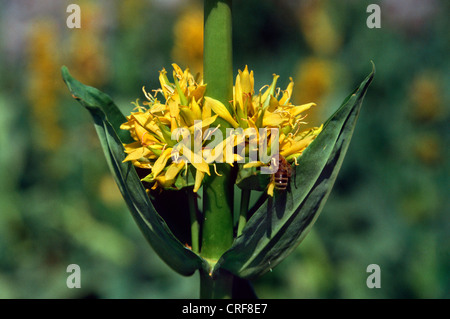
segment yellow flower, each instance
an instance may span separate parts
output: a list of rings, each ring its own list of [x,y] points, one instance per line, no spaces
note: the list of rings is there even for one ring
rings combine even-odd
[[[137,167],[149,170],[149,174],[141,180],[152,184],[152,190],[158,187],[167,188],[178,188],[176,184],[178,177],[186,176],[191,165],[195,171],[194,192],[198,192],[205,174],[210,175],[209,163],[205,160],[210,156],[210,151],[204,142],[202,137],[195,136],[196,132],[205,132],[218,116],[225,116],[233,125],[234,119],[230,116],[226,117],[220,110],[220,106],[216,106],[214,101],[204,96],[206,88],[201,79],[197,79],[187,70],[182,70],[177,64],[173,64],[173,81],[169,80],[166,69],[161,71],[159,77],[161,88],[150,94],[143,87],[143,92],[147,99],[142,105],[135,101],[136,109],[127,117],[127,121],[121,125],[121,129],[128,130],[135,142],[124,145],[126,156],[124,162],[130,161]],[[190,147],[196,143],[200,143],[200,152],[192,151]],[[164,101],[158,100],[159,94],[163,96]],[[212,114],[212,109],[219,114]]]
[[[149,174],[142,181],[153,184],[152,189],[159,187],[176,189],[186,186],[186,183],[177,184],[177,180],[190,172],[194,176],[194,192],[198,191],[206,174],[211,175],[210,164],[215,168],[215,162],[225,162],[231,165],[237,162],[245,162],[244,169],[250,167],[273,167],[273,157],[267,157],[267,151],[275,151],[289,162],[297,164],[297,159],[320,132],[322,127],[304,130],[305,112],[315,105],[314,103],[299,105],[292,104],[291,97],[294,85],[292,78],[284,92],[276,87],[278,76],[274,75],[272,83],[264,87],[255,94],[253,70],[249,72],[247,67],[237,75],[236,82],[233,91],[232,114],[222,102],[205,95],[206,86],[201,79],[196,79],[187,69],[183,71],[178,65],[173,64],[173,81],[169,80],[166,70],[161,70],[159,78],[161,88],[150,94],[143,88],[147,101],[141,105],[136,101],[136,110],[127,117],[127,122],[121,125],[121,129],[128,130],[135,142],[125,145],[126,157],[124,161],[130,161],[137,167],[149,170]],[[218,116],[230,124],[231,133],[227,129],[227,136],[223,136],[218,127],[210,127]],[[268,194],[273,195],[274,185],[273,180],[268,186]],[[259,151],[259,159],[255,160],[252,155]],[[215,136],[213,144],[209,143],[213,134]],[[164,101],[157,100],[161,94]]]
[[[200,6],[190,4],[181,14],[174,27],[174,46],[172,50],[172,55],[175,60],[191,67],[195,72],[202,72],[203,66],[203,8]]]
[[[255,94],[254,87],[254,80],[253,71],[249,72],[246,65],[244,71],[240,71],[236,79],[236,84],[234,90],[234,94],[233,105],[237,119],[241,126],[255,128],[259,146],[262,138],[267,138],[268,150],[275,146],[269,140],[270,133],[268,129],[278,129],[278,147],[279,155],[285,158],[288,162],[297,164],[297,159],[321,131],[322,126],[306,130],[301,127],[307,123],[304,120],[306,116],[304,113],[316,104],[314,103],[309,103],[301,105],[296,105],[292,104],[291,99],[294,83],[291,78],[286,90],[282,91],[276,87],[278,76],[274,75],[271,85],[267,85],[260,89],[258,94]],[[273,164],[261,161],[254,162],[246,162],[244,168],[264,166]],[[275,186],[273,179],[267,189],[268,194],[272,196]],[[267,129],[268,132],[266,137],[261,136],[259,129]]]
[[[56,26],[53,22],[36,21],[33,26],[26,43],[28,44],[27,82],[26,96],[30,103],[33,118],[32,122],[35,126],[37,138],[36,142],[40,144],[39,146],[51,151],[56,151],[62,144],[64,137],[64,129],[59,125],[58,98],[59,88],[59,83],[54,80],[58,70],[60,57],[58,55],[58,44],[57,40],[59,36]]]

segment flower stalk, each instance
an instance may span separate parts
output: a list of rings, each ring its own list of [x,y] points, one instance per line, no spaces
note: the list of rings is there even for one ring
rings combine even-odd
[[[200,274],[200,299],[232,299],[233,283],[234,277],[231,273],[224,271],[220,271],[211,276],[211,274],[201,269]]]
[[[204,71],[204,80],[207,85],[207,96],[211,97],[220,101],[226,106],[231,114],[233,114],[230,102],[233,96],[233,69],[232,46],[232,0],[205,0],[204,3],[204,63],[203,67]]]
[[[230,103],[233,97],[232,35],[232,27],[231,0],[204,0],[204,80],[207,85],[206,91],[208,96],[222,102],[232,115],[232,107]],[[233,240],[233,214],[234,192],[233,168],[224,163],[217,166],[218,175],[212,175],[205,179],[203,195],[203,216],[202,235],[201,256],[209,262],[212,269],[221,255],[231,247]],[[200,298],[231,298],[232,275],[224,276],[219,272],[213,279],[209,273],[201,271],[201,281]],[[223,131],[231,125],[224,120],[219,118],[215,122]]]

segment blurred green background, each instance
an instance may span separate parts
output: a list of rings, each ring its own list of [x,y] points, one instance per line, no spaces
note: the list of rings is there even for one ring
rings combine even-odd
[[[442,0],[327,1],[323,0],[234,0],[234,72],[247,66],[255,71],[255,88],[271,82],[273,72],[280,75],[280,86],[285,87],[292,76],[296,85],[293,99],[295,103],[317,102],[317,106],[308,119],[312,126],[323,122],[371,70],[371,60],[376,64],[377,73],[365,99],[361,115],[340,174],[328,202],[309,236],[284,262],[253,284],[260,298],[448,298],[450,289],[449,226],[449,139],[450,45],[448,17],[450,2]],[[65,1],[0,0],[0,298],[198,298],[198,276],[183,277],[170,270],[152,251],[132,219],[109,172],[88,112],[72,99],[61,78],[60,67],[65,64],[76,78],[109,94],[126,114],[133,108],[132,101],[144,98],[141,87],[158,88],[158,71],[174,62],[195,72],[202,68],[202,2],[183,0]],[[71,2],[81,5],[82,29],[68,29],[66,8]],[[368,29],[366,7],[373,2],[381,6],[381,29]],[[81,267],[81,289],[68,289],[66,267],[73,262]],[[378,264],[381,268],[381,289],[369,289],[366,285],[368,264]]]

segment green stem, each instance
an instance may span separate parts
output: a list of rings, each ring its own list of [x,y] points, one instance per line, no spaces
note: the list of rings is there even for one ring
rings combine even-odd
[[[226,106],[231,108],[230,101],[233,95],[232,60],[232,29],[231,0],[204,0],[204,80],[207,85],[206,95],[220,101]],[[233,241],[233,217],[234,181],[231,167],[227,164],[217,164],[217,176],[214,171],[205,179],[203,187],[203,215],[201,255],[209,261],[212,267],[224,252],[229,249]],[[221,130],[231,126],[226,121],[220,120],[215,124],[220,124]]]
[[[200,232],[199,228],[199,224],[197,216],[197,203],[196,194],[194,194],[191,190],[189,193],[188,191],[189,210],[190,214],[191,230],[191,243],[192,249],[195,253],[199,253],[200,249],[199,248],[199,236]]]
[[[243,189],[241,193],[240,213],[238,225],[237,236],[240,236],[244,227],[246,224],[250,198],[251,190],[249,190]]]
[[[232,98],[233,94],[233,70],[232,47],[232,0],[204,0],[204,51],[203,55],[204,63],[204,80],[207,85],[207,95],[220,101],[228,108],[231,114],[233,114],[231,106],[229,102]]]
[[[204,219],[203,221],[201,255],[210,262],[211,268],[216,263],[223,253],[231,247],[233,240],[233,219],[234,185],[233,172],[231,167],[227,164],[216,164],[219,176],[212,172],[211,176],[205,179],[203,191],[203,211]]]
[[[209,270],[200,270],[201,286],[200,298],[231,298],[232,286],[233,279],[232,275],[222,271],[211,273],[217,261],[231,246],[234,239],[233,235],[233,216],[234,188],[235,176],[234,171],[230,165],[225,163],[220,163],[216,165],[218,175],[212,171],[210,176],[206,177],[203,184],[203,212],[201,256],[209,262]],[[230,102],[233,97],[232,35],[232,27],[231,0],[204,0],[204,81],[207,85],[206,95],[222,102],[229,110],[230,114],[234,114]],[[223,135],[225,130],[231,124],[219,118],[214,125],[219,125]]]
[[[233,282],[234,276],[230,273],[224,271],[220,271],[216,273],[212,276],[206,271],[202,270],[200,273],[200,299],[231,299],[232,297]]]

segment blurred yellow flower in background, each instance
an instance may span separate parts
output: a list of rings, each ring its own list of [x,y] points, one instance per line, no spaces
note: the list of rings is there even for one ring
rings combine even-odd
[[[336,61],[335,57],[342,45],[343,39],[336,22],[332,18],[330,3],[326,0],[319,0],[317,1],[305,1],[298,5],[297,14],[300,28],[304,39],[311,52],[310,56],[300,60],[296,68],[295,80],[298,85],[294,91],[294,95],[297,101],[304,103],[308,101],[315,101],[326,106],[326,100],[336,87],[337,78],[341,76],[341,69]],[[324,107],[312,109],[308,117],[309,123],[316,125],[323,122],[327,115],[328,109]]]
[[[414,146],[414,151],[419,160],[423,163],[430,166],[438,164],[442,159],[443,153],[442,155],[442,150],[441,139],[437,133],[425,133],[415,138]]]
[[[119,20],[121,28],[125,28],[132,29],[135,27],[144,23],[143,19],[136,19],[136,16],[140,14],[144,10],[149,10],[151,2],[144,0],[130,0],[126,1],[122,1],[118,4],[119,6]]]
[[[78,29],[74,29],[71,31],[68,49],[69,50],[70,60],[69,66],[73,65],[72,69],[76,75],[82,82],[87,83],[92,86],[98,87],[104,85],[107,79],[108,61],[106,50],[104,35],[104,8],[99,4],[89,1],[82,1],[80,5],[83,9],[81,16],[81,24],[82,28]]]
[[[49,150],[56,150],[60,145],[63,138],[63,130],[58,123],[59,119],[58,112],[58,95],[61,85],[57,79],[60,65],[58,51],[58,41],[59,35],[56,27],[53,23],[46,21],[37,21],[34,25],[28,37],[28,61],[27,65],[28,73],[28,84],[26,92],[26,96],[30,103],[37,137],[36,140],[40,147]]]
[[[335,63],[327,59],[316,57],[310,57],[301,61],[296,68],[295,80],[297,84],[293,94],[296,100],[302,103],[309,101],[316,101],[319,103],[323,104],[326,98],[332,91],[335,87],[335,81],[338,68]],[[317,123],[322,122],[325,110],[322,108],[315,108],[309,113],[308,117],[309,123]]]
[[[331,18],[331,15],[327,7],[327,0],[317,0],[315,1],[304,1],[299,7],[298,16],[299,18],[300,28],[303,34],[305,41],[315,54],[325,56],[335,54],[342,44],[342,36],[337,31],[337,27]]]
[[[191,5],[186,9],[184,10],[174,26],[174,46],[172,50],[172,59],[190,68],[194,73],[198,72],[202,73],[203,67],[203,9],[197,5]]]
[[[437,73],[429,70],[430,71],[425,71],[415,77],[411,83],[410,92],[410,101],[412,105],[413,116],[418,120],[425,121],[432,121],[436,120],[442,116],[443,106],[443,89],[441,86],[441,82]]]

